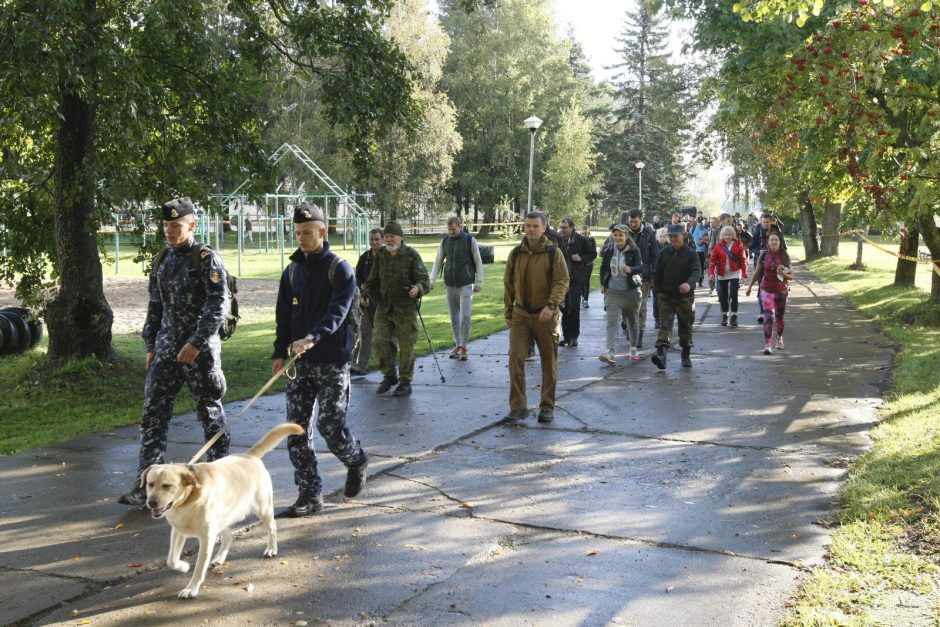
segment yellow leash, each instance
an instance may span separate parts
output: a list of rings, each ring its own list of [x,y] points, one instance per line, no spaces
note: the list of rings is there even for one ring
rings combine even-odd
[[[297,354],[290,358],[283,368],[273,375],[249,401],[236,416],[236,418],[241,417],[253,404],[258,399],[271,387],[282,374],[286,375],[288,379],[294,380],[296,376],[296,371],[295,362],[302,354]],[[205,444],[188,463],[191,465],[197,462],[218,440],[223,434],[229,431],[231,425],[227,424],[223,429],[221,429],[209,440]]]

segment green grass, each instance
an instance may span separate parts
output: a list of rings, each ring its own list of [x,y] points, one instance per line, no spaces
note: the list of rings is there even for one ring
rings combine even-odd
[[[824,625],[893,623],[890,612],[873,617],[873,611],[891,590],[907,590],[922,595],[935,624],[940,616],[940,595],[936,587],[940,549],[940,423],[937,419],[940,400],[940,330],[937,307],[926,303],[931,271],[926,264],[918,268],[917,289],[893,288],[894,258],[867,246],[863,256],[868,271],[860,272],[847,269],[854,260],[855,246],[844,242],[840,257],[814,261],[808,265],[820,278],[835,286],[900,346],[894,372],[894,386],[881,413],[881,422],[872,432],[873,448],[850,466],[839,525],[832,538],[827,564],[813,570],[792,604],[785,625]]]
[[[114,335],[112,358],[103,363],[93,358],[58,366],[46,358],[46,337],[32,353],[0,359],[0,455],[7,455],[93,433],[139,423],[145,374],[143,341],[135,334]],[[274,303],[268,308],[256,309],[243,317],[233,338],[223,343],[223,366],[228,384],[227,401],[251,398],[270,377],[270,357],[274,335]],[[494,245],[497,263],[484,266],[484,289],[474,296],[472,338],[478,338],[503,330],[502,277],[507,256],[516,241],[500,238],[482,240],[484,245]],[[433,292],[423,299],[422,314],[436,349],[441,350],[453,345],[442,280]],[[243,276],[276,279],[280,274],[280,255],[273,253],[243,263]],[[418,249],[430,270],[441,236],[406,237],[407,242]],[[184,389],[178,397],[174,412],[179,413],[193,410],[191,395]],[[121,277],[142,276],[139,264],[121,263]],[[422,333],[416,345],[416,354],[426,355],[430,348]],[[224,252],[227,267],[234,268],[234,245]],[[354,263],[356,258],[354,249],[336,251]],[[284,383],[278,382],[269,393],[280,391]]]

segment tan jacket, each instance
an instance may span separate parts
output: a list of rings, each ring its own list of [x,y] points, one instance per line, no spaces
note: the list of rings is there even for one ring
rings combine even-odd
[[[514,248],[507,262],[504,277],[504,316],[507,320],[512,318],[514,305],[520,305],[531,313],[535,313],[548,305],[557,311],[566,296],[569,286],[569,274],[563,253],[544,234],[534,249],[529,247],[527,240],[523,239],[518,254]],[[554,256],[554,268],[550,269],[549,246],[556,248]],[[549,281],[550,273],[553,278]]]

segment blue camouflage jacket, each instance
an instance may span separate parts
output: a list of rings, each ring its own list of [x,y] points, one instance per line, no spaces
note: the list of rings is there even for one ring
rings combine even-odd
[[[187,342],[204,352],[214,345],[217,349],[221,342],[218,332],[223,321],[227,294],[226,270],[219,254],[207,247],[202,250],[200,267],[192,268],[192,242],[180,248],[170,248],[157,269],[151,273],[149,284],[149,300],[146,319],[142,334],[148,352],[155,352],[162,356],[175,356]]]

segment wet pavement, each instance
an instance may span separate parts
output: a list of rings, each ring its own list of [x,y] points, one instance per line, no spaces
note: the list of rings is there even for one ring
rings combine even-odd
[[[577,348],[561,348],[556,422],[507,425],[508,382],[505,332],[472,343],[469,362],[448,361],[449,342],[436,338],[446,383],[441,384],[431,356],[419,359],[412,398],[376,397],[377,372],[354,381],[348,422],[372,456],[368,486],[356,500],[341,498],[345,469],[317,441],[328,506],[315,518],[279,521],[279,556],[262,560],[265,534],[255,519],[246,520],[224,565],[210,572],[198,598],[182,602],[175,597],[190,577],[164,567],[169,535],[168,523],[115,503],[133,480],[138,447],[136,426],[95,435],[0,459],[0,624],[394,624],[580,625],[777,624],[808,566],[823,560],[847,460],[865,451],[882,394],[889,384],[894,346],[842,298],[801,269],[790,298],[785,350],[765,357],[753,299],[744,299],[739,329],[722,328],[716,298],[699,291],[693,369],[680,368],[677,350],[662,373],[649,362],[654,337],[650,318],[641,361],[626,362],[626,343],[621,339],[616,367],[598,361],[604,342],[600,293],[582,313],[582,334]],[[233,425],[233,449],[244,450],[284,417],[283,395],[263,398]],[[190,414],[173,419],[168,459],[185,462],[201,446],[201,430]],[[283,444],[264,458],[274,480],[277,508],[294,501],[292,470]],[[530,405],[537,405],[540,377],[537,360],[528,363]],[[240,402],[227,405],[229,417],[240,412]]]

